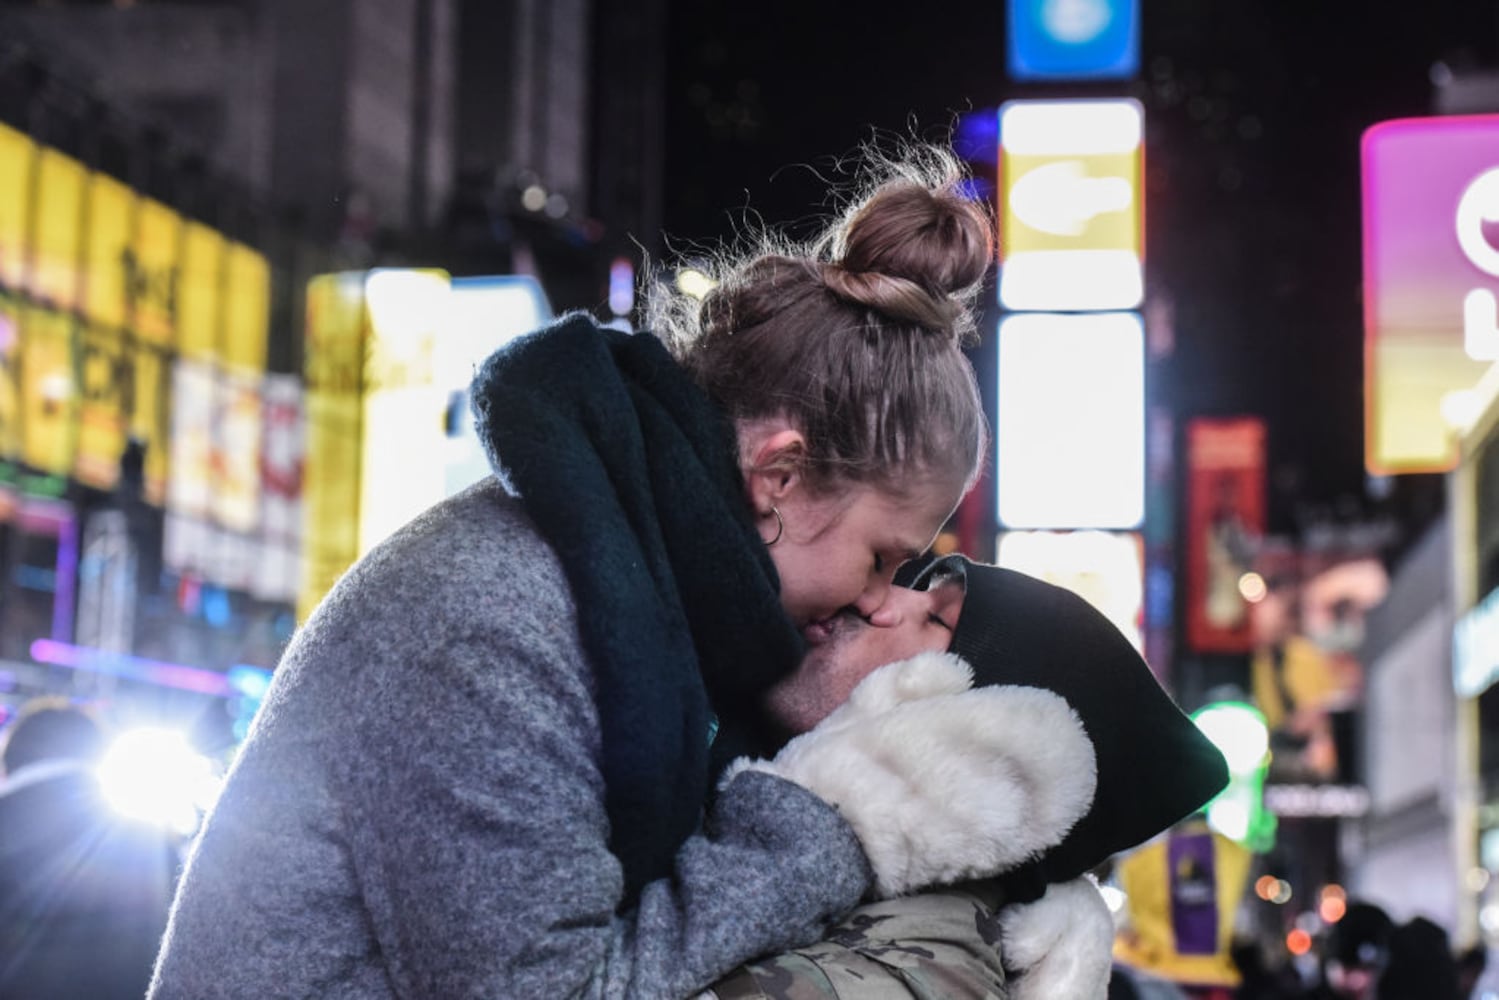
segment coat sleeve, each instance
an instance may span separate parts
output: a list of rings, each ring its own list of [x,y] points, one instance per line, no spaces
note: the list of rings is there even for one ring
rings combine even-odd
[[[698,1000],[1007,1000],[1010,994],[1002,962],[996,906],[997,894],[989,882],[870,904],[856,909],[832,929],[820,943],[750,962],[719,982]]]
[[[646,885],[634,910],[616,913],[623,889],[622,869],[610,850],[598,763],[598,722],[572,629],[551,628],[551,635],[531,635],[512,615],[442,643],[410,679],[423,702],[419,711],[388,704],[361,730],[357,769],[347,776],[357,866],[385,954],[403,995],[457,997],[684,997],[754,955],[817,939],[828,921],[854,905],[868,886],[869,872],[856,838],[835,810],[794,784],[766,775],[749,775],[724,790],[698,836],[690,838],[677,854],[675,878]]]
[[[421,524],[350,571],[294,641],[184,876],[152,996],[160,1000],[263,996],[448,998],[659,998],[677,1000],[697,992],[744,960],[818,939],[827,922],[856,905],[871,875],[852,831],[833,809],[797,786],[769,775],[748,775],[720,796],[714,813],[679,852],[674,878],[646,886],[634,909],[617,913],[623,894],[622,869],[608,847],[596,710],[569,597],[547,549],[521,530],[506,533],[491,519],[467,537],[444,522],[425,539]]]

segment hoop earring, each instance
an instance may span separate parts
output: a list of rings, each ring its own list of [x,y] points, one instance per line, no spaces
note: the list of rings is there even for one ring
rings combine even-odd
[[[781,539],[784,529],[784,520],[777,507],[772,506],[770,511],[775,517],[777,521],[777,531],[774,537],[765,543],[767,547],[772,546]]]

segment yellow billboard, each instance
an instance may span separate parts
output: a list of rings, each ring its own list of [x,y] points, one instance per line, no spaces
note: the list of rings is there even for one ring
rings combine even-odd
[[[83,330],[77,371],[80,379],[77,442],[73,474],[79,481],[102,490],[112,489],[118,479],[120,458],[124,451],[130,415],[127,409],[127,395],[134,379],[130,371],[131,353],[122,330],[116,326],[86,325]]]
[[[39,171],[29,290],[36,299],[62,310],[71,310],[79,306],[82,218],[87,172],[79,162],[50,148],[42,147],[37,162]]]
[[[131,367],[133,381],[130,432],[146,446],[144,478],[146,500],[160,507],[165,501],[169,463],[168,448],[170,440],[172,401],[170,394],[170,364],[168,356],[162,349],[145,341],[134,340]]]
[[[83,309],[86,316],[97,323],[117,328],[126,324],[126,262],[131,244],[131,227],[135,194],[128,186],[104,174],[94,173],[88,179],[88,235]]]
[[[20,303],[15,299],[0,294],[0,462],[18,459],[21,450],[19,368],[20,346]]]
[[[23,277],[25,244],[27,228],[27,209],[32,199],[31,186],[35,149],[28,136],[0,124],[0,283],[12,290],[19,288]]]
[[[21,400],[22,460],[46,474],[67,475],[72,469],[76,438],[78,394],[74,378],[73,318],[68,314],[35,306],[26,306],[22,312],[21,339],[22,363]]]
[[[302,576],[297,605],[298,618],[304,620],[341,575],[359,556],[361,390],[365,331],[364,273],[353,272],[317,276],[308,285],[306,299],[305,407],[306,433],[303,497]]]
[[[240,243],[230,243],[228,251],[228,301],[224,317],[225,334],[221,356],[226,367],[232,370],[249,373],[259,373],[265,370],[270,306],[270,267],[264,255]]]
[[[223,321],[221,310],[225,268],[225,240],[218,232],[200,223],[190,222],[185,226],[179,295],[178,353],[181,357],[201,361],[211,361],[218,353],[221,326]]]
[[[131,316],[130,324],[137,336],[156,344],[169,347],[174,345],[177,325],[180,251],[183,226],[181,216],[159,202],[142,198],[139,207],[136,240],[128,268],[128,288]]]

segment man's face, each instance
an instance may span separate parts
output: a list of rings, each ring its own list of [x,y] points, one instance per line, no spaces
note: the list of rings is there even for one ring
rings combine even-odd
[[[952,577],[936,580],[925,592],[893,587],[884,604],[867,619],[850,612],[836,616],[826,629],[808,637],[810,649],[797,670],[769,691],[766,704],[773,718],[794,736],[811,729],[843,702],[863,678],[879,667],[927,651],[947,651],[963,607],[964,589],[961,579]]]

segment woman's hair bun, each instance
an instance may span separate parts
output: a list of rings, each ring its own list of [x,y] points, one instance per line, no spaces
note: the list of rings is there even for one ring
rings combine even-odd
[[[969,306],[993,256],[993,228],[983,207],[963,195],[959,186],[963,174],[952,159],[945,157],[906,168],[877,186],[868,197],[853,207],[829,235],[823,278],[828,288],[839,296],[925,328],[963,335],[972,316]]]

